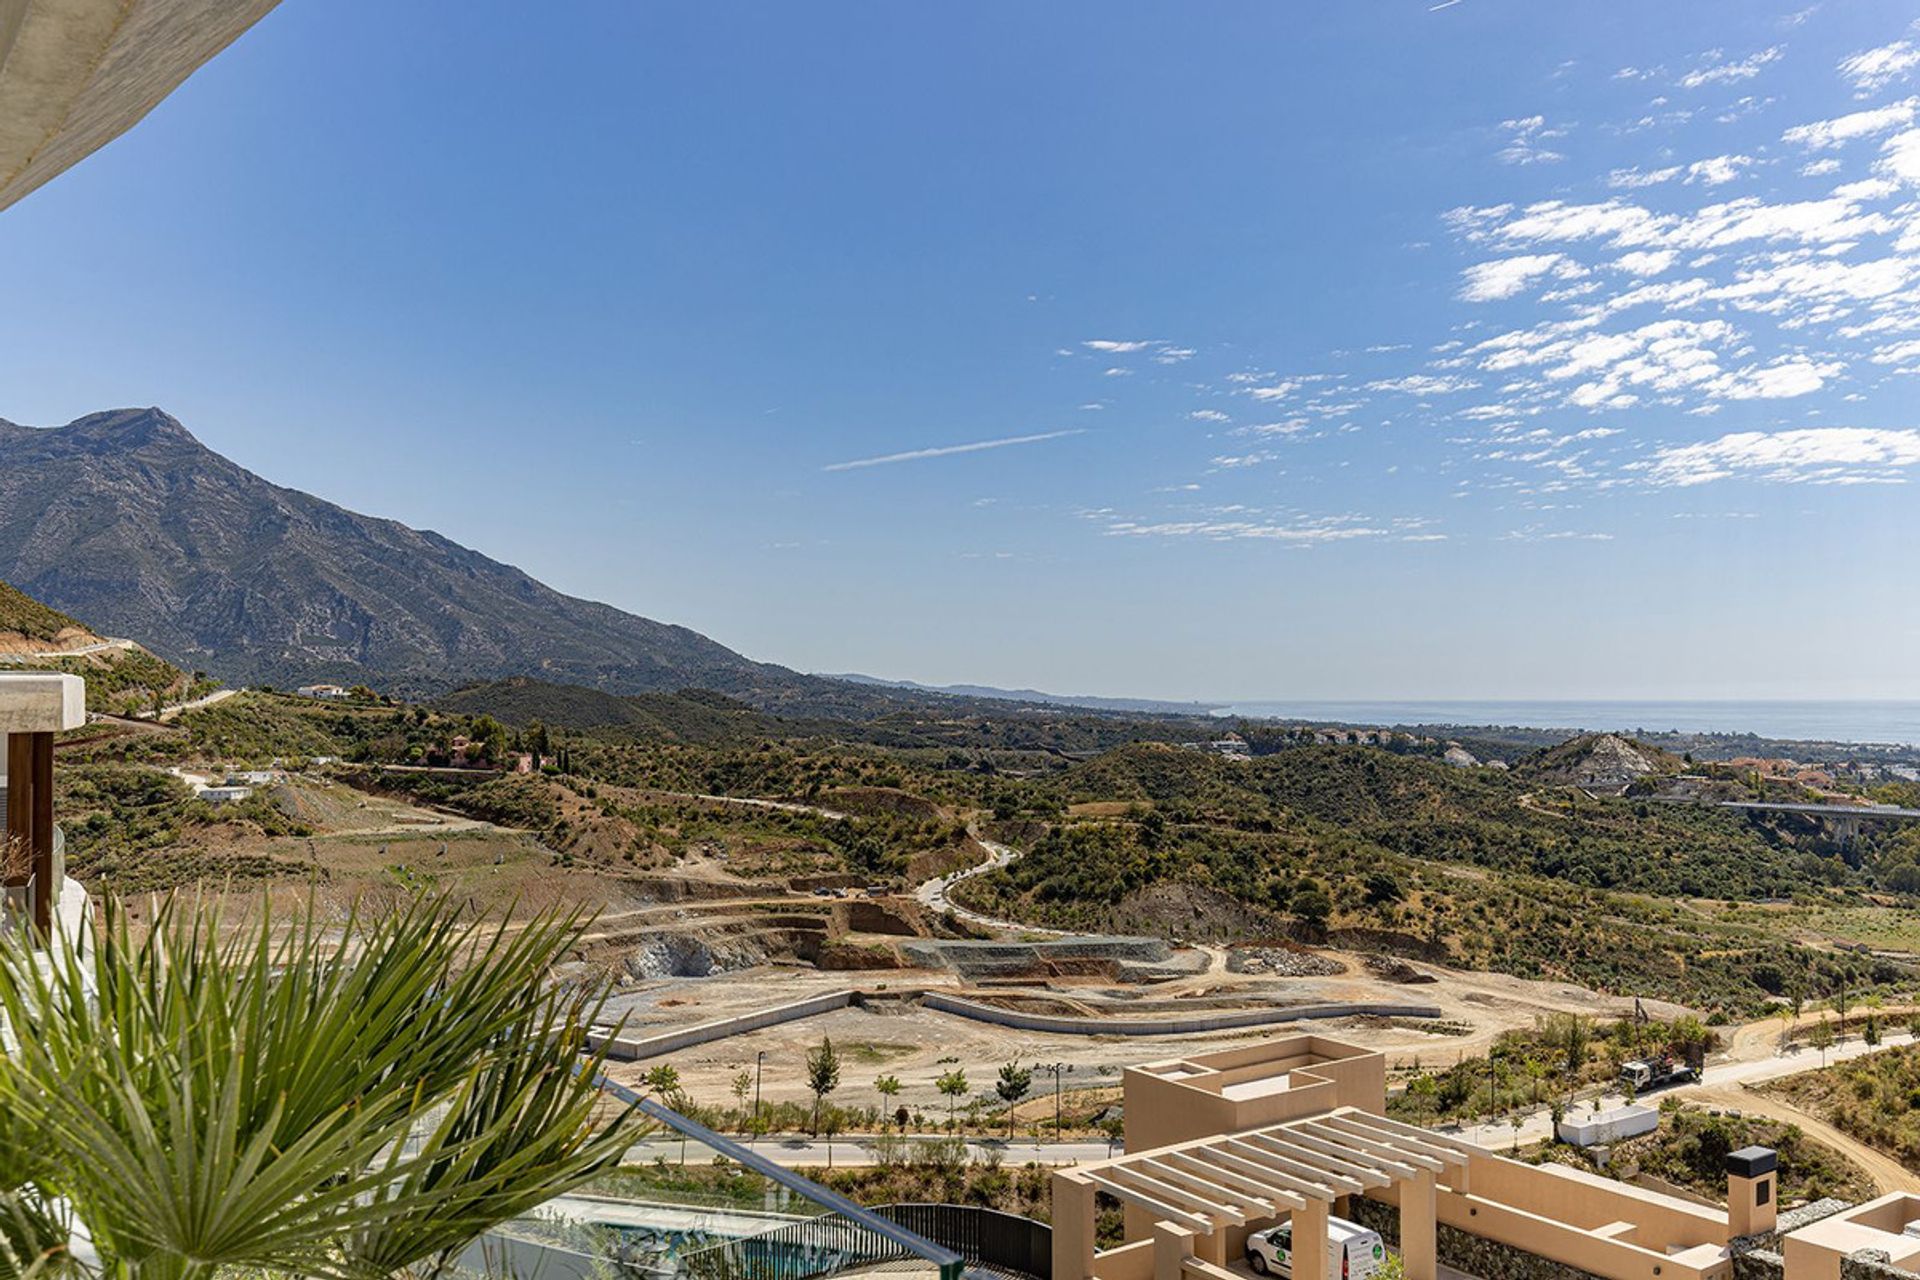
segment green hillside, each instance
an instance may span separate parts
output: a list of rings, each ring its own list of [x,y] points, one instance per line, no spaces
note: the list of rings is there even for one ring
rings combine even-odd
[[[621,696],[590,688],[518,677],[468,687],[434,701],[433,708],[445,713],[471,716],[487,714],[507,725],[521,729],[537,722],[551,728],[588,732],[603,740],[713,743],[768,733],[777,722],[726,695],[700,689]]]
[[[0,581],[0,633],[14,633],[34,641],[52,642],[62,631],[87,629],[74,619],[33,599],[4,581]]]

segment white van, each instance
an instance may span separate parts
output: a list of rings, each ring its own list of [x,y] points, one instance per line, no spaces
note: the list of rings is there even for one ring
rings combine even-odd
[[[1326,1280],[1368,1280],[1380,1268],[1386,1257],[1384,1242],[1378,1233],[1345,1219],[1328,1217],[1328,1264]],[[1246,1257],[1253,1270],[1261,1275],[1274,1275],[1292,1280],[1292,1224],[1290,1220],[1275,1227],[1249,1235],[1246,1242]]]

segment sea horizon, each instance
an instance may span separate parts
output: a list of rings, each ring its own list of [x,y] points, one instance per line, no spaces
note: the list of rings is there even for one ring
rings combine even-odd
[[[1713,700],[1598,699],[1484,700],[1243,700],[1217,707],[1212,713],[1220,718],[1295,719],[1386,726],[1419,724],[1632,733],[1749,734],[1766,739],[1840,742],[1864,745],[1920,746],[1920,700],[1791,700],[1737,699]]]

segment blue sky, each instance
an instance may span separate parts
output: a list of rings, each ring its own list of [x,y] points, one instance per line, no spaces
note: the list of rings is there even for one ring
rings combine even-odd
[[[161,404],[215,448],[274,480],[455,537],[566,590],[700,629],[752,655],[806,669],[1165,697],[1920,697],[1920,502],[1920,38],[1911,4],[1484,0],[1414,3],[557,5],[288,1],[124,139],[0,217],[0,417],[47,426],[105,406]]]

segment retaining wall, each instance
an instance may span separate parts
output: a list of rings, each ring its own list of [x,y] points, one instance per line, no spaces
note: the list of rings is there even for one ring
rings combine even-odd
[[[596,1051],[605,1043],[608,1047],[608,1056],[617,1060],[636,1061],[660,1056],[698,1045],[848,1007],[861,996],[857,990],[845,989],[746,1014],[649,1036],[590,1034],[589,1043]]]
[[[1121,1035],[1144,1036],[1184,1035],[1305,1020],[1367,1015],[1389,1017],[1440,1018],[1443,1010],[1433,1006],[1389,1004],[1324,1004],[1213,1012],[1180,1018],[1146,1020],[1103,1017],[1071,1017],[1010,1010],[938,992],[927,992],[922,1001],[925,1007],[971,1019],[1022,1030],[1071,1035]]]

